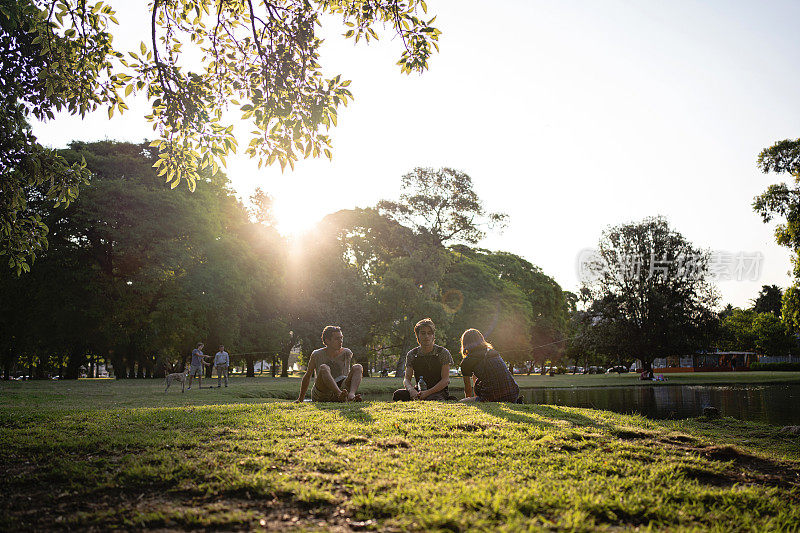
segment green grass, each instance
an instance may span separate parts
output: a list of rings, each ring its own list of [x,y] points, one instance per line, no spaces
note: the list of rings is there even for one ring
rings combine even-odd
[[[256,403],[268,398],[296,399],[300,386],[300,377],[276,378],[258,376],[253,378],[231,377],[229,388],[216,389],[216,379],[203,379],[203,389],[180,394],[180,384],[173,384],[165,395],[163,379],[139,380],[85,379],[77,381],[56,381],[0,382],[0,407],[24,404],[47,406],[52,404],[64,408],[100,407],[109,408],[134,407],[157,407],[241,403]],[[699,373],[669,374],[667,382],[644,382],[638,380],[638,374],[566,375],[551,376],[531,375],[515,375],[521,388],[569,388],[592,387],[694,385],[705,384],[800,383],[800,372],[728,372],[724,373]],[[359,391],[369,397],[385,399],[395,390],[403,386],[400,378],[365,378]],[[463,380],[459,375],[451,378],[450,391],[456,396],[463,397]]]
[[[4,383],[0,386],[0,442],[4,475],[0,479],[0,530],[97,529],[280,529],[474,530],[478,531],[636,529],[743,531],[797,530],[800,520],[800,439],[769,426],[732,420],[651,421],[641,417],[565,407],[497,404],[470,406],[455,404],[366,402],[362,404],[294,404],[271,397],[294,397],[299,380],[235,379],[228,389],[194,390],[184,394],[151,381],[104,381]],[[377,393],[395,388],[397,380],[370,379],[364,387]]]

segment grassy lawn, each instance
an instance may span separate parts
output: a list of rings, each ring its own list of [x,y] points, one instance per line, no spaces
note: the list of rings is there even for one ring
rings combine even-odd
[[[535,530],[654,529],[738,531],[797,530],[800,523],[800,436],[782,434],[777,427],[726,419],[718,420],[651,421],[641,417],[565,407],[496,404],[472,406],[428,403],[293,404],[281,399],[296,396],[299,379],[235,378],[229,388],[163,392],[162,381],[104,381],[0,383],[0,442],[4,475],[0,480],[0,530],[94,529],[155,529],[286,530]],[[398,379],[369,379],[365,390],[380,394],[395,389]],[[575,376],[596,379],[629,379],[612,376]],[[522,380],[561,380],[536,376]]]

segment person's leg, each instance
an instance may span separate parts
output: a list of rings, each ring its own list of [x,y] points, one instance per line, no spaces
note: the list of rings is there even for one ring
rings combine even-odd
[[[409,392],[406,388],[402,388],[395,391],[393,395],[393,401],[411,401],[411,397]]]
[[[217,388],[219,388],[221,387],[222,367],[220,366],[216,366],[215,368],[217,375],[218,385],[217,383]]]
[[[363,367],[359,364],[352,365],[352,366],[347,378],[345,379],[344,387],[348,392],[347,398],[349,402],[354,400],[359,386],[362,380],[363,374]]]
[[[476,403],[480,401],[477,397],[473,396],[474,397],[467,397],[459,400],[460,403]]]
[[[321,364],[317,370],[317,378],[314,387],[318,388],[321,392],[335,395],[340,401],[344,401],[346,399],[347,395],[346,389],[341,390],[332,376],[330,369],[327,364]]]
[[[429,396],[424,399],[426,401],[447,401],[448,399],[448,393],[446,389],[444,390],[436,393]]]
[[[224,382],[226,388],[228,385],[228,381],[229,367],[230,366],[226,365],[223,367],[224,373]]]

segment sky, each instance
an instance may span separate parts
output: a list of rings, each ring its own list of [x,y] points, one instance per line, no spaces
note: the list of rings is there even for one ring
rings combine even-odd
[[[795,24],[800,18],[800,2],[584,0],[570,1],[499,0],[495,2],[428,0],[428,7],[442,33],[439,51],[424,74],[403,75],[395,64],[403,48],[387,31],[378,43],[356,45],[340,35],[345,31],[337,19],[325,19],[321,60],[325,73],[351,79],[355,101],[339,111],[338,127],[332,129],[334,160],[301,160],[295,170],[261,169],[243,154],[229,158],[226,171],[237,194],[245,200],[259,186],[275,198],[279,229],[287,234],[308,228],[331,211],[368,206],[399,196],[401,175],[418,166],[452,167],[468,173],[488,210],[508,213],[510,222],[502,233],[492,232],[478,245],[487,249],[509,251],[525,257],[569,291],[579,289],[578,259],[597,244],[605,228],[659,214],[696,246],[714,252],[722,274],[717,284],[722,303],[746,308],[764,284],[790,285],[790,251],[774,243],[775,222],[764,224],[751,206],[754,197],[786,176],[762,175],[755,165],[759,151],[779,140],[800,137],[800,52]],[[45,146],[62,147],[72,140],[112,139],[139,142],[154,135],[144,118],[148,104],[137,96],[128,112],[109,120],[105,109],[83,119],[61,115],[48,123],[34,123],[34,131]],[[118,49],[135,49],[148,32],[146,2],[111,1],[122,24],[114,31]],[[741,276],[733,270],[735,261],[747,271]]]

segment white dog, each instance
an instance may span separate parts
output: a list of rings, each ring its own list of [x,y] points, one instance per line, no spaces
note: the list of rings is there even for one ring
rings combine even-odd
[[[184,372],[167,374],[165,380],[166,387],[165,394],[173,381],[177,381],[181,383],[182,387],[182,392],[186,391],[185,390],[185,383],[187,378],[188,372],[188,368]]]

